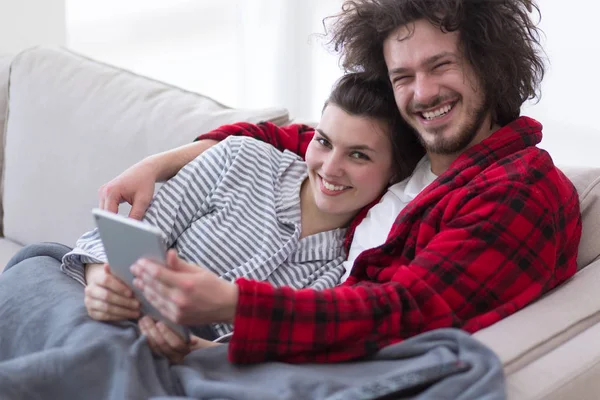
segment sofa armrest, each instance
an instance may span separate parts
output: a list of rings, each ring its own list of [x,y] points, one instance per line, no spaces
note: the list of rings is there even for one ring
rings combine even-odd
[[[500,358],[507,374],[514,372],[523,368],[600,321],[600,298],[597,294],[597,289],[600,285],[600,259],[581,270],[572,278],[527,307],[487,328],[475,333],[474,337],[490,347]]]

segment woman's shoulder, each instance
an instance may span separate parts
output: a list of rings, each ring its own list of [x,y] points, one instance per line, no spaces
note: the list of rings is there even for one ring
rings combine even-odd
[[[287,164],[298,161],[302,162],[301,158],[295,154],[287,150],[281,151],[270,144],[250,137],[236,136],[230,136],[221,142],[222,145],[227,147],[232,159],[236,159],[245,164],[260,165],[270,165],[277,169],[282,163]]]

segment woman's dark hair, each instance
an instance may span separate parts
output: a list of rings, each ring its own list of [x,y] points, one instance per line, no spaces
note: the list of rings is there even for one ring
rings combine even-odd
[[[470,63],[483,86],[492,111],[493,121],[503,126],[520,116],[520,109],[525,100],[539,98],[541,94],[539,87],[545,71],[540,42],[540,31],[529,17],[534,9],[541,18],[539,9],[534,0],[349,0],[344,3],[340,14],[324,19],[326,34],[330,35],[330,44],[336,52],[341,53],[341,65],[348,71],[363,71],[380,79],[389,79],[383,53],[383,41],[400,26],[407,26],[410,35],[411,23],[424,18],[445,32],[459,31],[460,46],[466,61]]]
[[[325,103],[324,108],[333,103],[350,115],[373,118],[385,122],[390,128],[390,141],[392,145],[394,176],[395,183],[411,175],[419,160],[423,157],[425,151],[412,128],[406,124],[400,114],[396,105],[392,89],[388,80],[378,79],[363,73],[347,73],[336,82],[330,95]]]

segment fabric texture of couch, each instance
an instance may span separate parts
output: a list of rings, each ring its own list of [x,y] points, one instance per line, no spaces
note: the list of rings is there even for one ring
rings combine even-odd
[[[43,241],[59,242],[72,246],[79,235],[94,226],[90,210],[97,205],[97,191],[99,186],[146,156],[188,143],[199,134],[223,124],[241,121],[258,122],[267,120],[281,125],[289,122],[287,110],[280,108],[244,110],[227,107],[208,97],[187,91],[101,63],[63,49],[35,48],[16,55],[0,57],[0,155],[2,180],[0,208],[3,236],[0,240],[0,270],[22,245]],[[600,296],[595,295],[600,283],[600,168],[562,168],[579,191],[583,220],[583,233],[578,260],[579,271],[574,278],[516,314],[473,335],[490,348],[502,359],[507,379],[509,399],[600,399]],[[123,207],[120,213],[127,213],[129,208]]]

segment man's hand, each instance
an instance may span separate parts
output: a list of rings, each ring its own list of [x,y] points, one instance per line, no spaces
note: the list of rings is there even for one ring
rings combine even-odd
[[[230,323],[234,320],[238,299],[238,286],[226,281],[204,268],[186,262],[180,259],[172,248],[167,254],[167,268],[161,265],[146,259],[139,260],[130,268],[135,277],[133,285],[142,290],[146,299],[166,317],[174,322],[185,325],[202,325],[210,323],[225,322]]]
[[[185,356],[193,350],[209,347],[218,346],[219,344],[191,335],[189,343],[185,343],[182,338],[178,335],[162,322],[156,322],[149,317],[145,316],[139,320],[138,325],[142,334],[147,337],[148,344],[154,353],[166,357],[172,363],[176,364],[181,362]]]
[[[99,208],[112,212],[117,213],[120,204],[126,202],[132,205],[129,217],[139,220],[143,218],[152,198],[157,178],[157,173],[150,160],[144,160],[129,168],[119,175],[107,183],[101,186],[98,193],[99,197]]]
[[[134,298],[133,293],[119,278],[111,274],[108,264],[87,264],[85,271],[86,283],[84,302],[89,315],[92,319],[103,321],[115,321],[129,319],[134,319],[140,317],[140,303]]]

